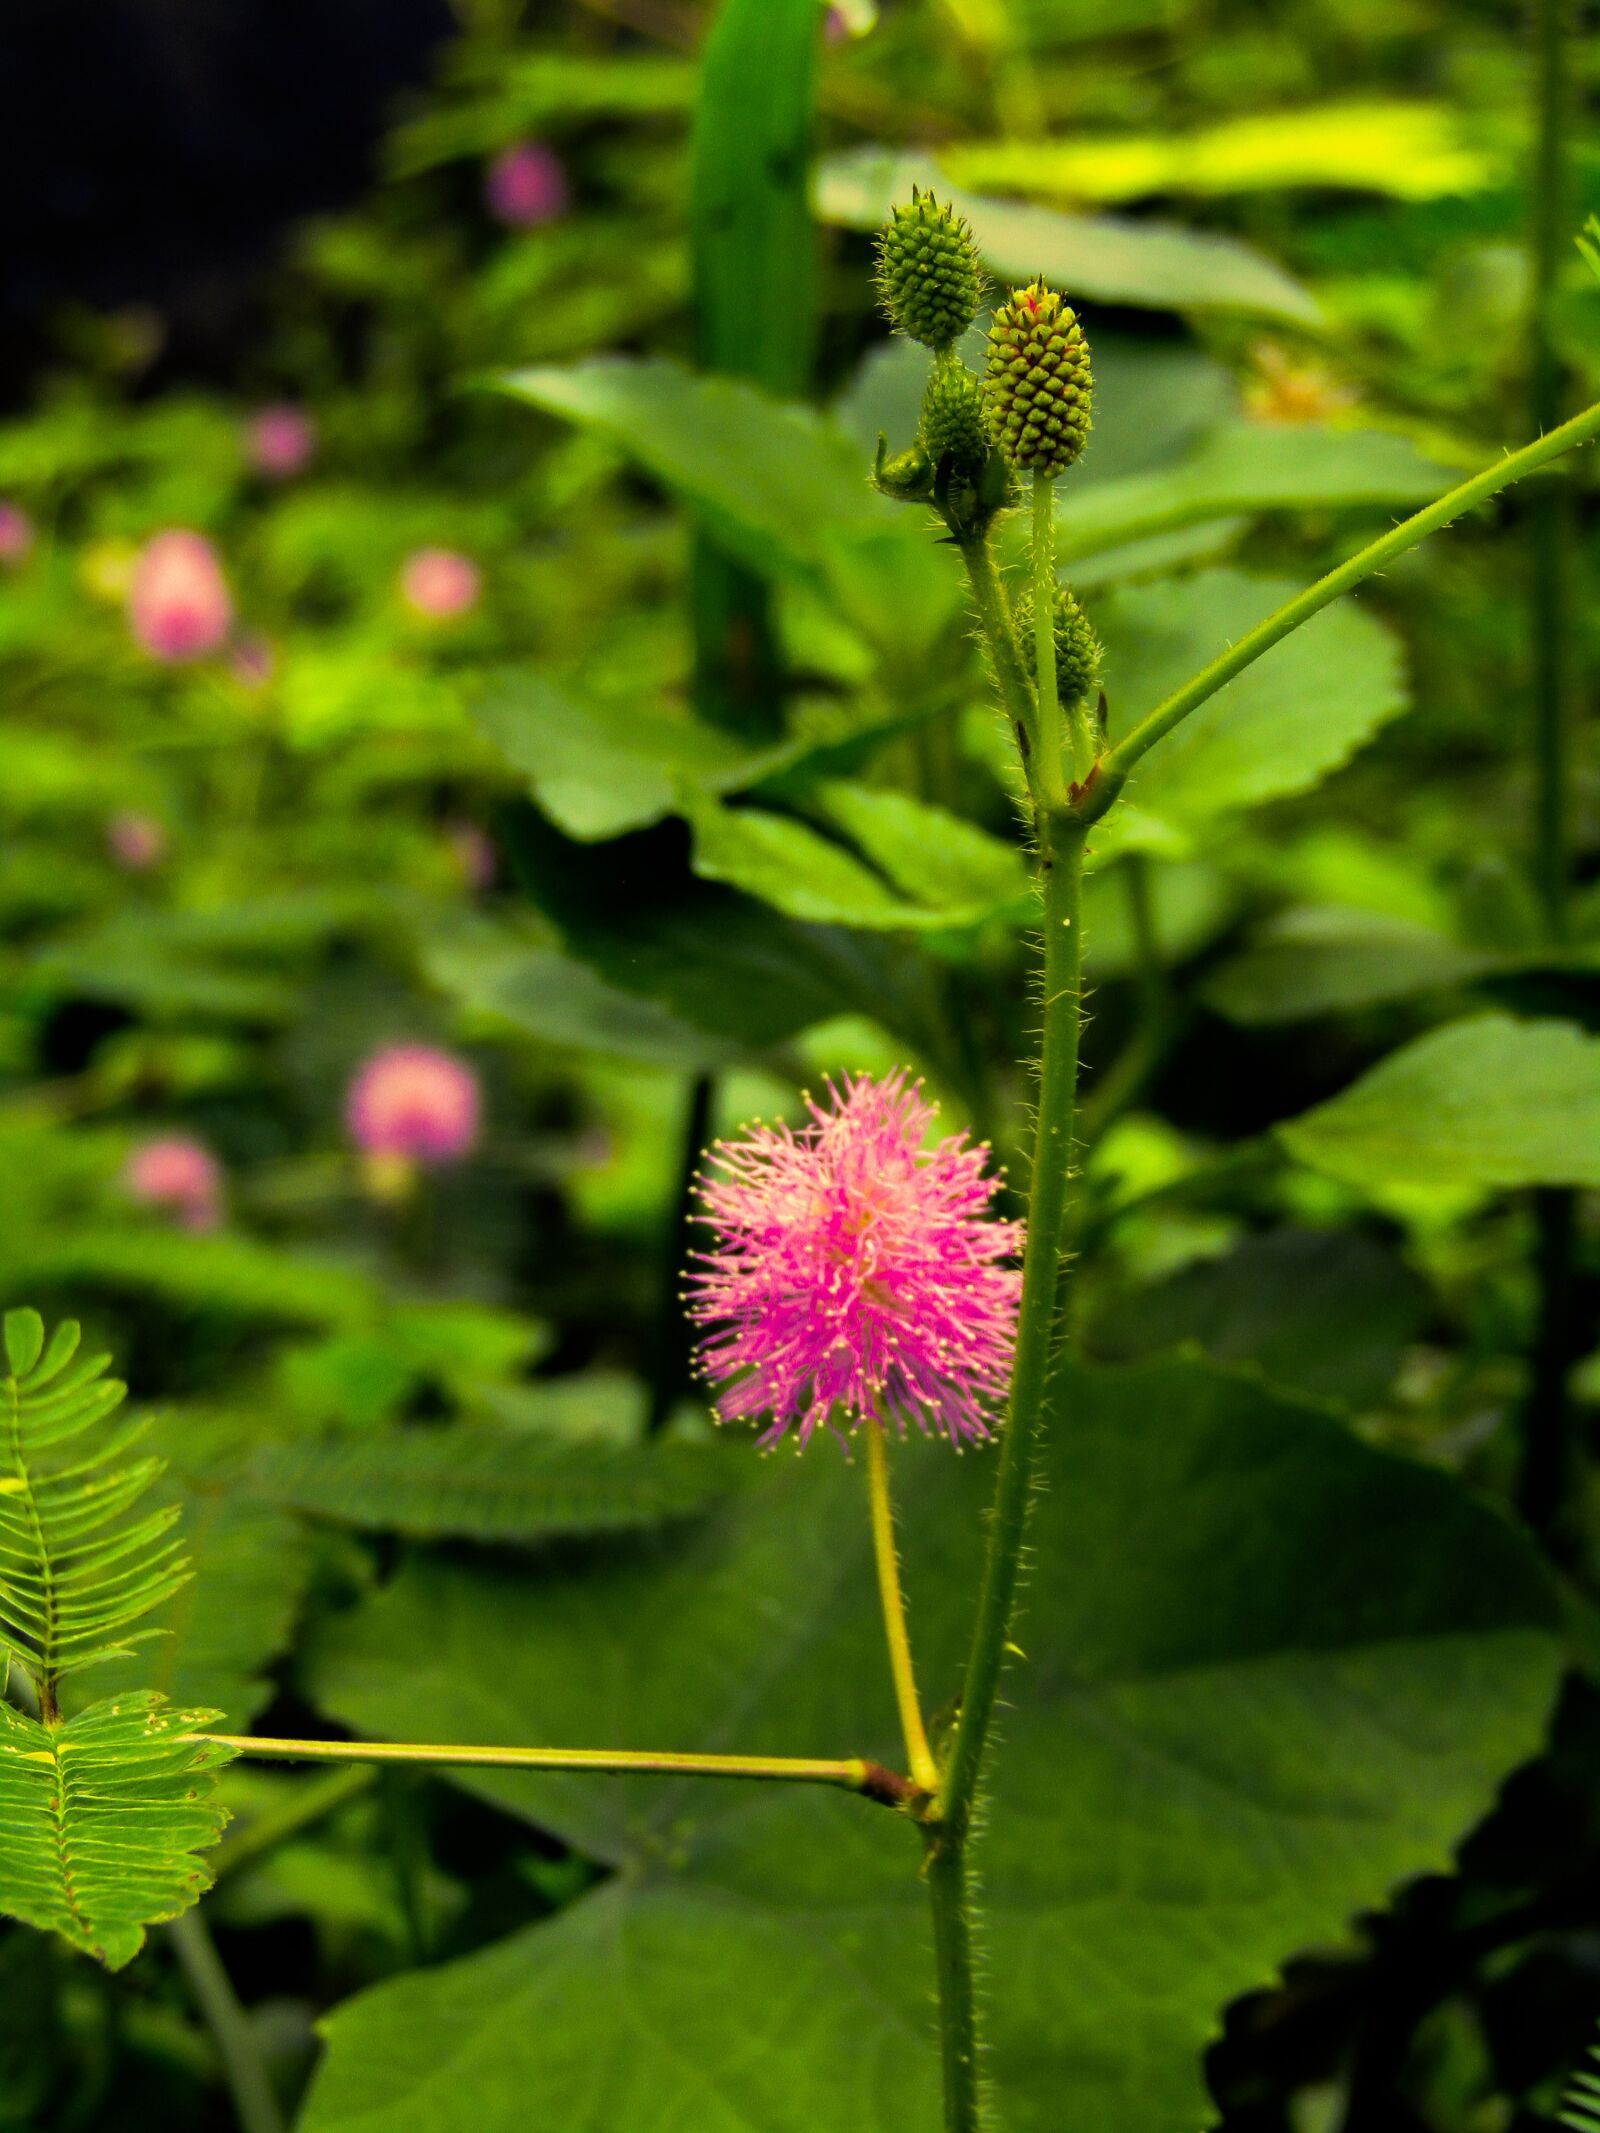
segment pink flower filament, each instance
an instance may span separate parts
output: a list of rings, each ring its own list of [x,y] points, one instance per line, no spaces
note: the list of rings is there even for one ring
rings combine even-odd
[[[770,1417],[761,1441],[769,1445],[795,1427],[802,1446],[820,1424],[873,1416],[903,1431],[911,1421],[956,1443],[987,1438],[1010,1377],[1022,1276],[1010,1264],[1022,1245],[1022,1225],[989,1216],[999,1178],[985,1171],[987,1151],[958,1134],[922,1145],[937,1110],[898,1072],[886,1080],[847,1079],[799,1130],[758,1125],[739,1140],[717,1144],[700,1190],[713,1245],[695,1254],[690,1276],[689,1315],[702,1329],[698,1356],[723,1422]]]
[[[147,1140],[131,1152],[124,1173],[124,1184],[131,1197],[142,1205],[171,1213],[189,1230],[201,1232],[215,1228],[221,1220],[223,1173],[217,1159],[203,1143],[190,1135],[172,1134]]]
[[[438,1164],[460,1160],[476,1146],[480,1125],[480,1096],[477,1078],[463,1062],[437,1047],[417,1044],[399,1044],[382,1048],[368,1059],[351,1083],[346,1102],[346,1122],[351,1138],[364,1155]]]
[[[225,641],[233,622],[233,605],[214,546],[198,532],[179,528],[160,532],[147,543],[134,565],[127,598],[132,632],[148,654],[167,664],[202,658],[216,651]]]

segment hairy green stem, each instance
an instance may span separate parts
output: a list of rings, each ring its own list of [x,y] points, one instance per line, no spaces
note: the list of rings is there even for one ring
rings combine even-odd
[[[1102,818],[1116,799],[1128,774],[1149,750],[1234,677],[1330,603],[1469,510],[1600,433],[1599,402],[1537,440],[1480,471],[1357,552],[1270,615],[1155,708],[1102,759],[1098,773],[1074,811],[1084,823]]]
[[[1011,1397],[1001,1447],[977,1612],[959,1716],[938,1802],[939,1815],[959,1843],[970,1819],[1015,1609],[1021,1550],[1035,1456],[1052,1356],[1058,1280],[1073,1169],[1082,987],[1080,914],[1084,829],[1076,820],[1058,815],[1047,818],[1040,855],[1043,895],[1043,1034],[1023,1284]]]
[[[996,570],[988,530],[960,540],[959,544],[979,624],[988,648],[1002,703],[1012,722],[1024,768],[1032,787],[1040,751],[1033,683],[1021,650],[1010,605]]]
[[[1033,476],[1033,627],[1037,716],[1038,759],[1036,769],[1039,791],[1048,807],[1060,807],[1067,797],[1062,766],[1062,728],[1058,693],[1055,638],[1056,603],[1054,478],[1036,470]],[[1089,765],[1075,766],[1075,776],[1086,776]]]
[[[932,1913],[935,1961],[939,1997],[945,2133],[977,2133],[982,2123],[982,2095],[978,2051],[971,1894],[969,1886],[966,1831],[943,1828],[931,1835],[924,1869]]]
[[[191,1910],[172,1921],[169,1929],[174,1949],[196,2003],[211,2034],[242,2133],[284,2133],[285,2121],[276,2100],[250,2017],[238,1999],[229,1976],[199,1911]]]
[[[243,1756],[286,1761],[308,1761],[463,1768],[498,1768],[619,1774],[666,1775],[814,1783],[850,1789],[892,1807],[914,1806],[924,1795],[909,1779],[867,1759],[820,1759],[618,1750],[297,1739],[212,1734],[205,1736]]]

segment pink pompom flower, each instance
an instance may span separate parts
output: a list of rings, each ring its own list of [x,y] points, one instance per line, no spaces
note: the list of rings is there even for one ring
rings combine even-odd
[[[262,406],[250,418],[245,436],[250,462],[254,470],[270,480],[286,480],[304,471],[314,459],[318,441],[316,425],[310,414],[294,403],[282,402]]]
[[[799,1130],[761,1125],[714,1149],[700,1190],[713,1245],[693,1255],[688,1314],[702,1330],[698,1358],[723,1422],[769,1417],[761,1442],[769,1445],[795,1428],[802,1447],[821,1423],[856,1424],[869,1415],[904,1431],[910,1421],[955,1443],[990,1437],[992,1413],[1005,1396],[1011,1369],[1022,1275],[1006,1263],[1021,1249],[1022,1225],[989,1217],[998,1178],[985,1170],[987,1150],[959,1134],[922,1145],[937,1109],[899,1071],[885,1080],[847,1078],[823,1106],[807,1098],[811,1121]]]
[[[233,604],[215,548],[203,535],[188,529],[174,528],[155,535],[141,551],[134,566],[128,592],[128,612],[133,634],[148,654],[165,663],[179,663],[205,657],[217,651],[227,639],[233,620]]]
[[[522,141],[505,148],[491,163],[485,177],[485,200],[491,214],[506,227],[534,228],[561,217],[569,203],[569,190],[564,168],[555,153],[543,143]]]
[[[13,566],[25,561],[34,544],[35,530],[30,517],[17,505],[0,499],[0,565]]]
[[[402,566],[401,587],[403,598],[415,613],[430,619],[450,619],[476,606],[482,586],[478,568],[469,558],[455,551],[437,547],[426,547],[413,553]]]
[[[118,866],[131,873],[148,872],[160,864],[168,852],[168,835],[162,823],[153,817],[133,810],[122,810],[113,814],[106,824],[106,843],[109,854]]]
[[[480,1093],[476,1076],[462,1061],[438,1047],[405,1043],[382,1047],[365,1062],[351,1083],[346,1100],[346,1123],[352,1139],[365,1156],[431,1164],[451,1163],[465,1157],[477,1143],[480,1125]]]
[[[132,1151],[124,1172],[125,1189],[139,1204],[174,1214],[183,1228],[202,1233],[217,1228],[222,1216],[223,1172],[216,1158],[201,1141],[183,1133],[148,1139]]]

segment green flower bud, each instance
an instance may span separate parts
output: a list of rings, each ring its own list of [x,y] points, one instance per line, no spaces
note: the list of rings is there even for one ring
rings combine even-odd
[[[978,380],[958,361],[937,364],[926,390],[921,413],[921,441],[928,458],[936,468],[949,455],[951,475],[958,480],[975,481],[981,473],[992,448],[985,420],[982,390]]]
[[[1092,624],[1071,590],[1062,586],[1058,591],[1054,619],[1054,630],[1058,697],[1063,705],[1071,707],[1094,695],[1099,688],[1102,648]],[[1034,603],[1031,589],[1021,594],[1016,607],[1016,626],[1026,656],[1031,656],[1034,621]]]
[[[879,291],[889,318],[899,332],[938,351],[948,349],[975,319],[980,301],[981,275],[971,231],[964,219],[914,188],[911,205],[893,209],[891,220],[879,239]]]
[[[1092,385],[1088,346],[1073,310],[1059,294],[1037,281],[1014,293],[996,313],[990,330],[985,395],[991,431],[1013,464],[1052,477],[1071,465],[1082,451],[1090,424]]]

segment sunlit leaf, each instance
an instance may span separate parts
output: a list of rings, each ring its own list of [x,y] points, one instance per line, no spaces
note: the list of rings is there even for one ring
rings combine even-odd
[[[1418,200],[1479,190],[1497,180],[1498,160],[1464,142],[1459,118],[1444,106],[1396,102],[1341,104],[1230,118],[1200,130],[1037,141],[961,142],[941,151],[940,165],[962,186],[1071,202],[1120,202],[1160,194],[1224,194],[1291,187],[1348,188]]]
[[[1037,274],[1092,301],[1173,310],[1225,309],[1313,324],[1320,316],[1316,302],[1302,286],[1260,254],[1233,239],[1194,232],[1171,223],[1081,215],[984,196],[951,186],[933,163],[870,147],[828,160],[820,171],[816,201],[823,219],[855,229],[875,230],[887,220],[892,206],[908,198],[912,183],[930,186],[969,219],[986,264],[997,275],[1020,283]]]

